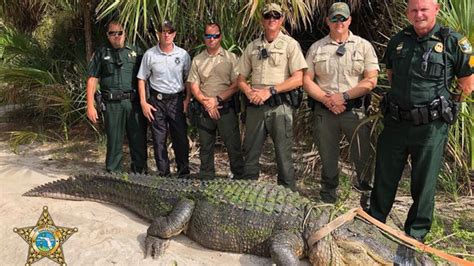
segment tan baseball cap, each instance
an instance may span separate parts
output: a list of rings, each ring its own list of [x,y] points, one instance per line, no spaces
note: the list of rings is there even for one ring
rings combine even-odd
[[[262,10],[262,15],[264,15],[271,12],[276,12],[282,15],[283,14],[281,6],[275,3],[267,3]]]
[[[332,4],[330,8],[329,7],[328,16],[330,18],[332,18],[337,15],[340,15],[346,18],[348,18],[350,15],[350,11],[349,7],[346,3],[342,2],[337,2],[333,4]]]

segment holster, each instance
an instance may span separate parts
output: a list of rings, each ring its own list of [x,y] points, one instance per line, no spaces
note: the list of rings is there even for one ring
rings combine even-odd
[[[202,115],[204,110],[203,110],[202,106],[195,98],[191,98],[188,109],[188,115],[190,120],[191,126],[197,127],[198,125],[199,119]]]
[[[96,106],[97,106],[97,110],[100,112],[105,112],[106,110],[106,106],[102,98],[102,95],[100,91],[96,91],[95,95],[94,93],[94,98]]]

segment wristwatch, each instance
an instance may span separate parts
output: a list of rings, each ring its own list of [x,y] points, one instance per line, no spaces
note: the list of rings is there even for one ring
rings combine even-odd
[[[269,89],[272,96],[273,96],[277,94],[277,92],[274,86],[270,86]]]
[[[343,96],[344,101],[347,102],[349,100],[350,100],[349,94],[347,92],[343,92],[342,96]]]

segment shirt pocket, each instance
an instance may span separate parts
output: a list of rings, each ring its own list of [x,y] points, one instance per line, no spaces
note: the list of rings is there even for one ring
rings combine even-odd
[[[423,71],[423,69],[421,69],[421,73],[427,78],[432,79],[438,79],[442,78],[444,74],[445,66],[442,54],[440,53],[435,53],[430,56],[427,63],[428,63],[426,70],[427,71]],[[421,68],[423,68],[421,62],[420,67]]]
[[[359,76],[363,74],[364,68],[364,59],[363,55],[360,51],[356,51],[353,57],[352,61],[352,74],[356,76]]]
[[[407,50],[402,50],[402,51],[394,53],[391,58],[392,64],[392,70],[395,75],[404,75],[408,72],[409,66],[406,61],[407,55]]]
[[[330,55],[326,53],[319,53],[321,54],[316,54],[313,59],[313,63],[315,72],[315,74],[319,75],[323,74],[328,74],[328,68]]]
[[[116,65],[112,60],[104,60],[102,63],[102,68],[101,66],[103,76],[109,76],[113,74],[115,69]]]
[[[260,53],[259,50],[256,49],[251,52],[251,62],[252,72],[252,76],[261,75],[262,69],[263,61],[268,59],[261,59],[259,53]]]
[[[278,66],[282,64],[285,60],[285,55],[283,50],[272,50],[271,53],[270,59],[272,67],[273,66]]]

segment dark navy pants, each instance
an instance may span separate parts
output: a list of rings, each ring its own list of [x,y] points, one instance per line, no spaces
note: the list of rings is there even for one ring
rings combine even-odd
[[[177,166],[177,175],[181,176],[189,174],[189,144],[187,136],[187,127],[186,120],[183,108],[183,94],[177,94],[176,97],[165,98],[160,100],[152,96],[150,99],[150,104],[158,110],[154,112],[153,111],[154,119],[151,124],[151,131],[153,139],[154,156],[159,176],[170,176],[170,164],[167,149],[167,138],[169,133],[171,140]]]

